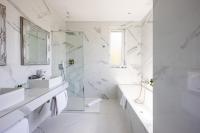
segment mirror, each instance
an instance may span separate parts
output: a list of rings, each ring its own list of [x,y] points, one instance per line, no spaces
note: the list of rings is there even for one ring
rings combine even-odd
[[[22,17],[20,17],[20,26],[21,44],[21,64],[24,65],[48,65],[50,61],[49,60],[48,54],[49,52],[50,46],[48,46],[49,42],[49,32],[48,32],[45,30],[34,24],[28,20]]]
[[[0,66],[6,65],[6,8],[5,6],[0,4]]]

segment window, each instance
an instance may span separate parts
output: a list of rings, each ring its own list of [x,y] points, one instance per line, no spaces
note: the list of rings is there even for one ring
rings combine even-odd
[[[120,67],[125,65],[124,58],[125,58],[124,51],[124,31],[112,31],[110,34],[110,62],[113,67]]]

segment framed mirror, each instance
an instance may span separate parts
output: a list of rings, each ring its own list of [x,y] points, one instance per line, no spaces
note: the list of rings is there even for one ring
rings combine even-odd
[[[2,66],[6,65],[6,7],[4,5],[0,4],[0,66]]]
[[[45,30],[34,24],[28,20],[22,17],[20,17],[20,26],[21,44],[21,64],[24,65],[49,65],[50,62],[48,57],[49,53],[50,46],[49,45],[49,32],[48,32]]]

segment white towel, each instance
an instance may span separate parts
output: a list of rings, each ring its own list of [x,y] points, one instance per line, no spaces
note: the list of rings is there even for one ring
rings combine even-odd
[[[52,99],[51,106],[52,116],[56,116],[60,114],[65,108],[67,105],[68,98],[67,91],[65,91],[57,95]]]
[[[123,109],[126,109],[127,101],[125,96],[123,94],[120,101],[120,105],[121,105]]]
[[[67,105],[67,101],[68,99],[67,95],[67,91],[65,91],[61,93],[56,96],[57,108],[57,112],[58,110],[57,115],[58,115],[64,110]]]
[[[18,122],[13,126],[3,133],[29,133],[29,124],[27,119],[25,118],[23,119]]]

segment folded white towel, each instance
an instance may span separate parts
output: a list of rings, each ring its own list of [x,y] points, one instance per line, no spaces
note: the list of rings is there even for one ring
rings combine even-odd
[[[120,101],[120,104],[124,110],[125,108],[126,110],[127,102],[126,98],[123,94]]]
[[[65,91],[57,95],[52,99],[51,106],[52,116],[54,116],[58,115],[64,110],[67,105],[68,99],[67,91]]]
[[[68,97],[67,96],[67,91],[65,91],[61,93],[56,96],[57,108],[57,112],[58,110],[57,115],[58,115],[66,108],[67,104]]]
[[[13,126],[11,127],[6,131],[3,133],[29,133],[29,124],[27,119],[25,118],[23,119],[18,122]]]

